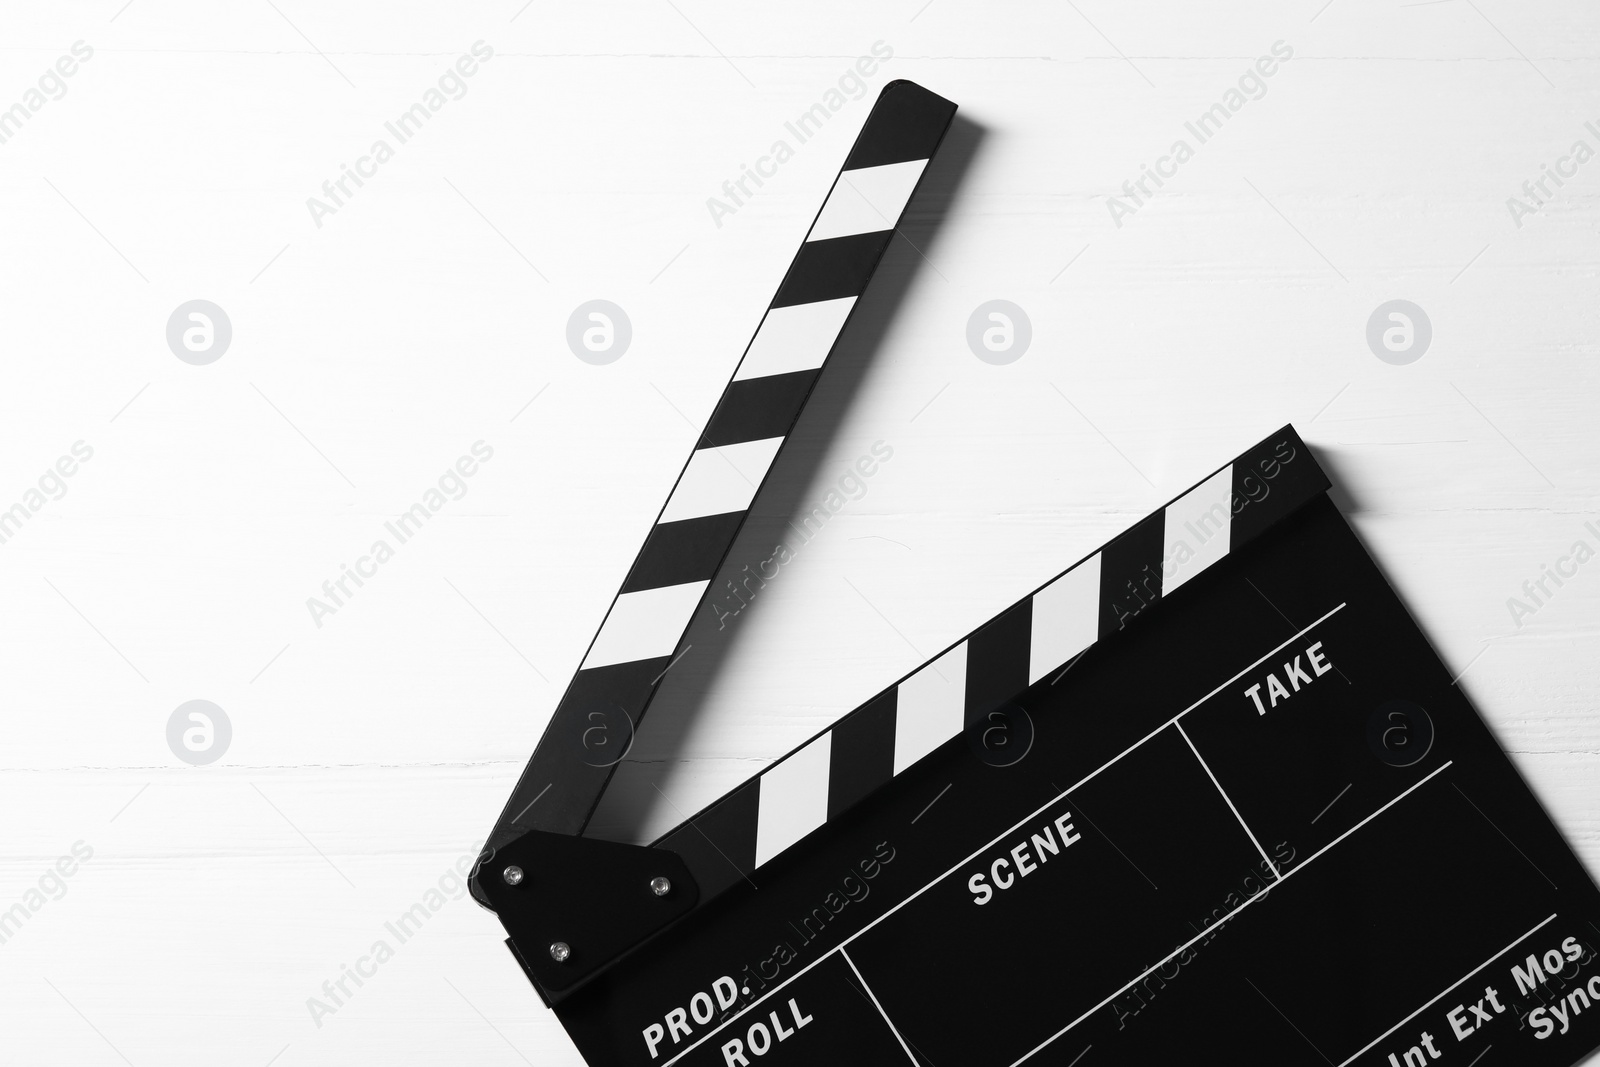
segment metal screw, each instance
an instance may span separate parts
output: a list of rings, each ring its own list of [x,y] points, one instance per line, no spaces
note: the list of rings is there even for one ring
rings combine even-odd
[[[554,942],[549,949],[550,955],[553,960],[558,963],[563,963],[568,960],[571,954],[570,946],[564,942]]]
[[[664,897],[670,893],[672,887],[670,880],[662,876],[656,876],[650,883],[650,888],[654,895],[658,897]]]
[[[519,866],[512,865],[506,867],[503,872],[503,878],[506,883],[513,886],[520,884],[524,878],[524,872]]]

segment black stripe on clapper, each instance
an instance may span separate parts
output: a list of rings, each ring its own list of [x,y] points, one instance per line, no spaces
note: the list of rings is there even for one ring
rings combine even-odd
[[[714,577],[726,546],[734,539],[746,512],[733,512],[658,524],[651,531],[621,590],[624,593],[710,579]]]
[[[853,296],[861,293],[893,235],[892,229],[809,242],[804,245],[774,299],[772,307],[776,308]]]
[[[1158,601],[1162,592],[1162,555],[1164,542],[1165,508],[1146,518],[1105,546],[1101,553],[1101,587],[1099,636],[1103,639],[1122,628],[1134,617]]]
[[[830,751],[827,814],[829,821],[893,777],[893,769],[898,690],[891,687],[835,726]]]
[[[911,82],[896,79],[885,86],[862,131],[841,170],[853,170],[927,158],[927,146],[938,141],[950,119],[926,106],[927,91]]]
[[[1027,687],[1030,650],[1032,597],[1013,606],[972,634],[968,641],[964,711],[964,725],[970,727]]]
[[[717,447],[783,436],[794,423],[820,373],[814,369],[734,381],[728,388],[714,411],[697,447]]]

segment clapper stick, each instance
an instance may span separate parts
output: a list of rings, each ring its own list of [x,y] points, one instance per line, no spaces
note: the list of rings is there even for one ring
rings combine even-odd
[[[679,654],[686,631],[873,274],[955,115],[956,105],[909,81],[886,84],[588,650],[487,842],[471,881],[475,898],[499,913],[513,936],[508,942],[547,999],[694,906],[694,879],[678,858],[667,852],[579,839],[664,675]],[[578,914],[606,916],[606,933],[579,946],[553,940],[530,956],[519,951],[517,929]],[[629,886],[653,885],[656,900],[642,913]],[[531,878],[527,886],[508,898],[503,890]],[[559,884],[547,874],[558,867],[566,872]]]
[[[881,258],[955,112],[956,105],[903,79],[885,86],[699,440],[489,838],[492,849],[529,830],[581,834],[616,766],[600,739],[619,749],[644,715],[716,573]]]

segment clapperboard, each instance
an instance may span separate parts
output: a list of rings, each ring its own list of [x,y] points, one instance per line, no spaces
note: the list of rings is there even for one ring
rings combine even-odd
[[[513,957],[595,1067],[916,1064],[935,1067],[1189,1063],[1349,1065],[1571,1065],[1600,1044],[1600,894],[1326,494],[1329,480],[1291,426],[1278,431],[656,842],[642,847],[581,836],[614,768],[586,742],[594,729],[637,725],[759,490],[733,471],[770,468],[953,118],[955,105],[907,81],[885,87],[487,844],[472,889],[503,920]]]

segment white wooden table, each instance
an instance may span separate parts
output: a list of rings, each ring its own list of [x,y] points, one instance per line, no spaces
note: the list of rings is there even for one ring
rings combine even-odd
[[[1576,140],[1600,151],[1600,10],[1575,3],[1313,1],[1291,4],[825,3],[778,9],[716,1],[314,5],[297,0],[87,0],[0,15],[0,149],[6,342],[0,415],[0,532],[3,838],[0,1061],[35,1064],[579,1063],[454,872],[492,823],[879,88],[908,77],[960,103],[965,120],[907,233],[890,251],[843,367],[828,377],[731,565],[758,562],[879,440],[892,456],[728,627],[700,625],[596,821],[598,833],[644,841],[716,796],[1282,423],[1293,420],[1333,475],[1346,513],[1581,856],[1600,871],[1600,563],[1584,562],[1534,603],[1526,592],[1580,540],[1600,549],[1595,360],[1600,330],[1600,162],[1570,156]],[[575,359],[563,336],[573,308],[600,297],[625,309],[633,339],[608,366]],[[1013,301],[1031,322],[1031,346],[1006,366],[979,361],[965,342],[968,316],[989,299]],[[1367,318],[1393,298],[1424,309],[1433,339],[1419,360],[1391,366],[1367,346]],[[187,766],[168,748],[167,720],[190,699],[223,708],[232,740],[209,766]],[[168,317],[195,298],[223,308],[233,333],[220,358],[195,366],[168,349]],[[480,442],[492,451],[404,544],[385,531]],[[794,151],[729,212],[707,207],[781,140]],[[837,111],[802,145],[785,126],[841,87]],[[1202,141],[1186,128],[1233,90],[1240,104]],[[429,918],[403,943],[385,926],[420,902]],[[346,564],[368,575],[331,599]],[[403,140],[385,126],[423,104]],[[1129,198],[1148,165],[1170,175]],[[848,80],[874,46],[890,57]]]

